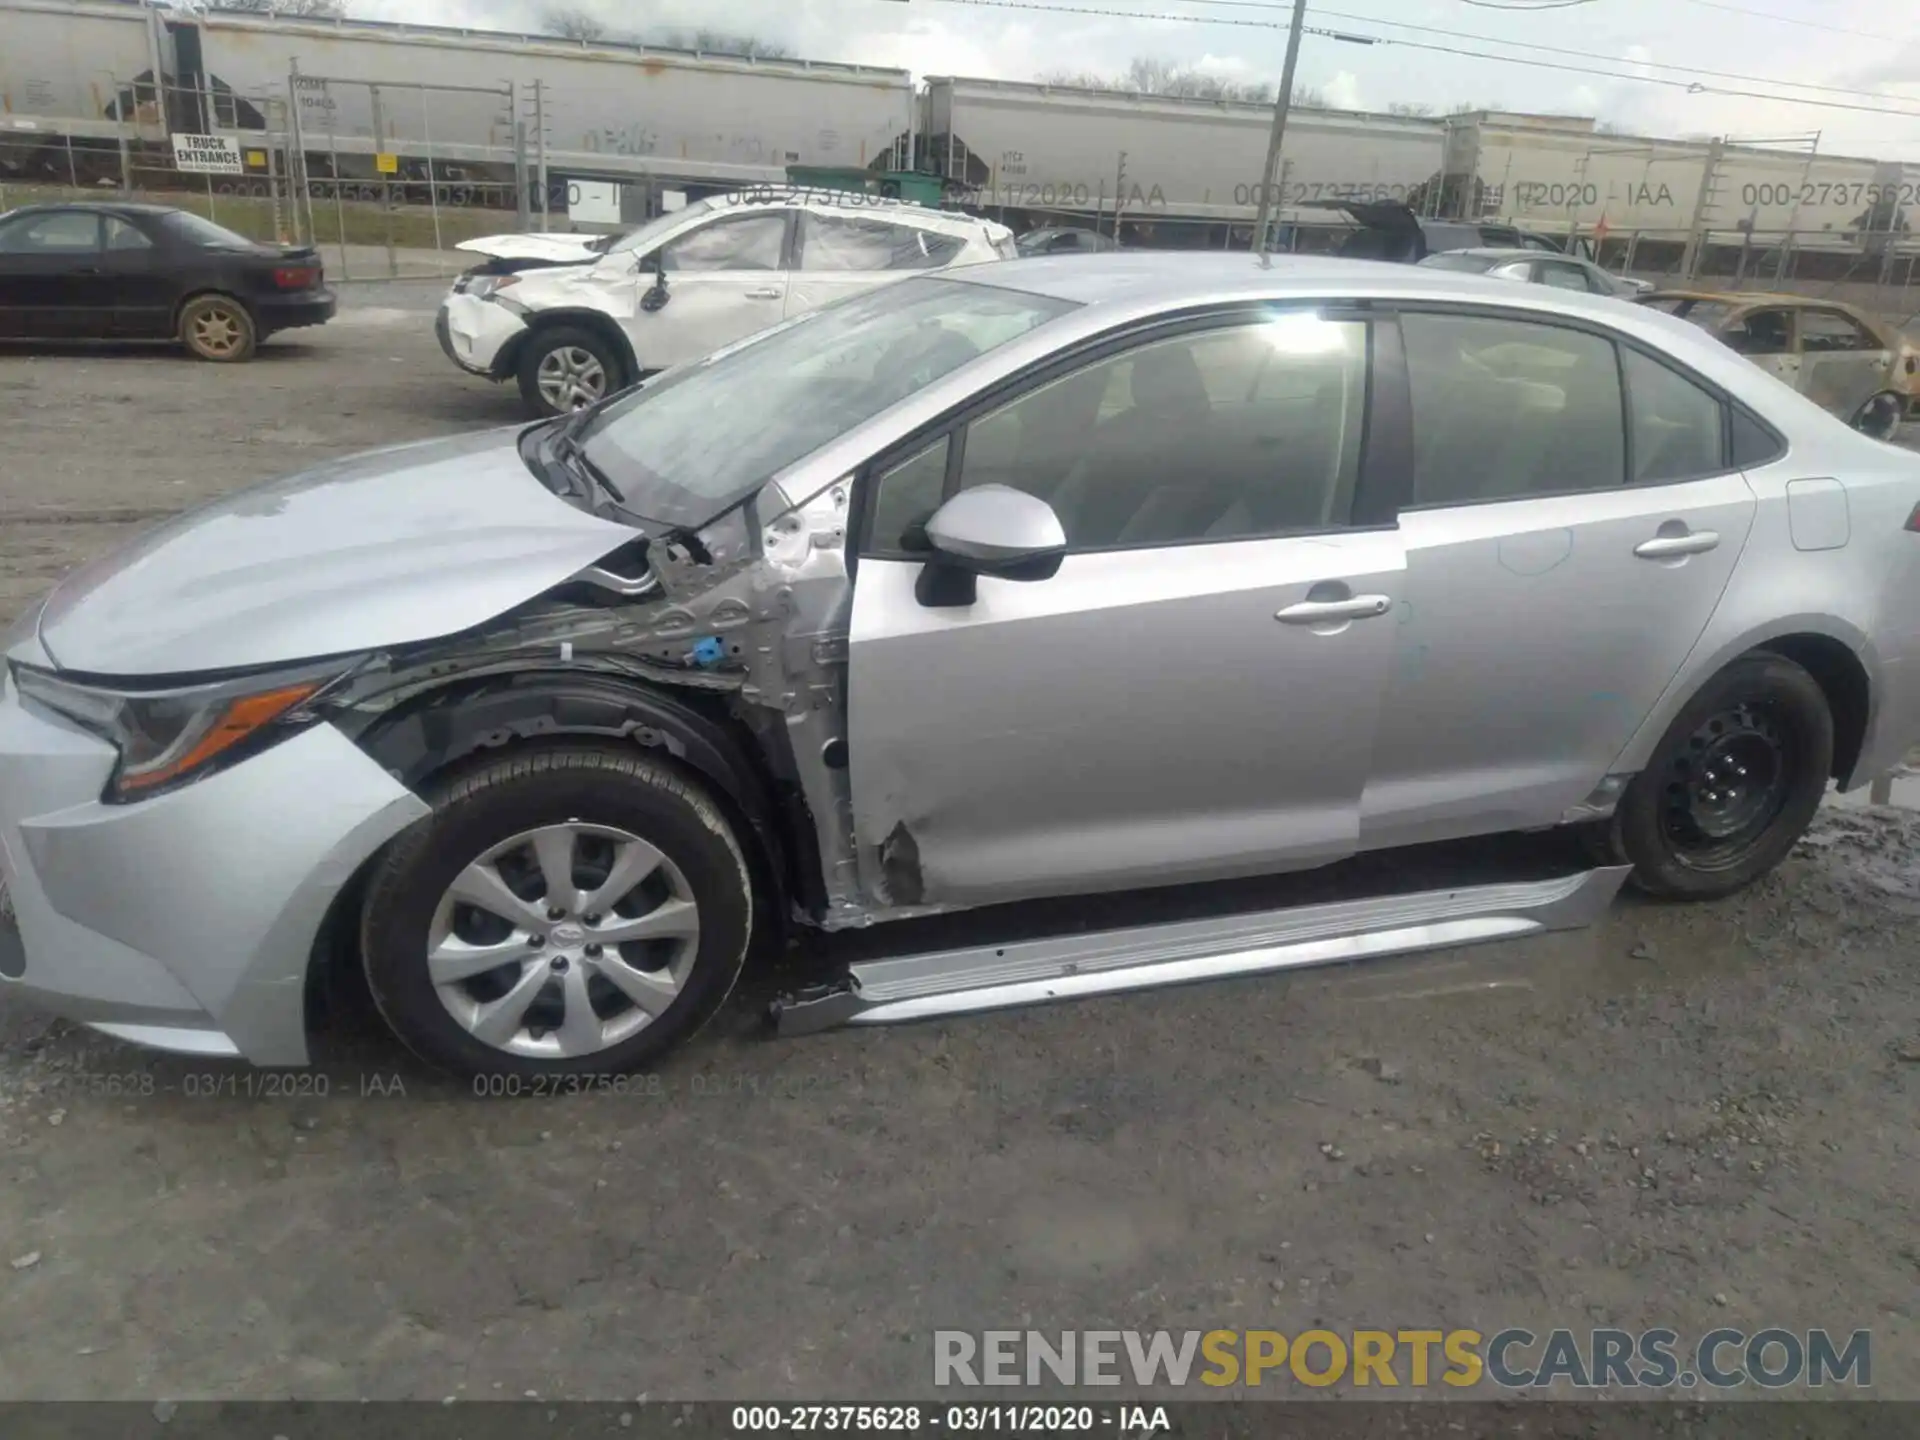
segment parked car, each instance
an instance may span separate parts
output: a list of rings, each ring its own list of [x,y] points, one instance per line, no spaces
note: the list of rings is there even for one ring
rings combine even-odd
[[[325,284],[322,261],[313,248],[268,245],[248,239],[191,212],[169,207],[117,202],[35,204],[0,215],[0,339],[171,341],[203,360],[233,363],[251,358],[260,342],[282,330],[324,324],[335,313],[335,298]]]
[[[1676,290],[1651,292],[1639,302],[1694,323],[1864,433],[1886,441],[1896,438],[1904,417],[1920,414],[1920,350],[1892,325],[1852,305],[1801,296]]]
[[[1017,238],[1016,245],[1019,254],[1026,257],[1070,253],[1103,253],[1121,248],[1113,237],[1085,227],[1041,227],[1024,233]]]
[[[578,264],[502,260],[460,278],[442,305],[436,325],[442,348],[459,367],[497,381],[515,378],[530,416],[543,417],[580,409],[666,368],[703,357],[760,329],[869,288],[927,270],[1014,257],[1013,232],[995,222],[874,197],[818,192],[770,199],[742,195],[707,199],[655,220]]]
[[[358,965],[391,1029],[424,1057],[457,1070],[554,1079],[649,1063],[712,1017],[756,948],[797,923],[836,929],[1047,896],[1094,895],[1319,866],[1351,854],[1507,830],[1572,828],[1595,856],[1588,872],[866,962],[779,1007],[783,1026],[881,1022],[1528,933],[1589,919],[1627,876],[1662,897],[1720,897],[1770,871],[1801,836],[1831,780],[1851,789],[1894,766],[1920,736],[1920,456],[1865,439],[1684,321],[1595,297],[1407,266],[1123,252],[916,275],[774,328],[576,416],[346,458],[198,509],[63,582],[0,642],[0,861],[16,921],[1,929],[0,988],[143,1043],[283,1065],[307,1061],[305,986],[334,964]]]
[[[1339,245],[1338,254],[1345,258],[1382,260],[1397,263],[1417,263],[1436,253],[1494,247],[1557,255],[1571,254],[1590,261],[1595,259],[1590,241],[1583,237],[1569,240],[1523,230],[1498,221],[1447,219],[1419,215],[1403,201],[1330,201],[1312,201],[1299,208],[1337,210],[1357,228]]]
[[[1618,298],[1632,298],[1652,290],[1648,282],[1613,275],[1587,259],[1563,254],[1548,255],[1532,249],[1496,248],[1471,248],[1435,253],[1417,263],[1425,267],[1469,273]]]

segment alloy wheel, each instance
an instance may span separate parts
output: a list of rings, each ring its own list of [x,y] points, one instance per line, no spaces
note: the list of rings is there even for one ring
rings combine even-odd
[[[599,359],[583,347],[567,345],[556,347],[541,358],[536,375],[539,393],[549,406],[559,412],[573,411],[597,403],[605,394],[607,382],[605,368]]]
[[[457,875],[438,903],[429,931],[425,961],[438,998],[455,1021],[482,1043],[511,1054],[538,1059],[568,1059],[590,1055],[620,1044],[658,1018],[681,995],[699,948],[699,911],[685,876],[659,849],[627,830],[571,821],[522,832],[480,854]]]
[[[238,318],[229,310],[217,307],[206,309],[192,318],[191,331],[195,346],[204,353],[216,357],[223,357],[235,353],[243,343],[244,329]]]
[[[1875,397],[1864,406],[1854,421],[1854,428],[1873,438],[1885,441],[1891,440],[1898,431],[1901,420],[1902,404],[1898,398],[1888,393]]]

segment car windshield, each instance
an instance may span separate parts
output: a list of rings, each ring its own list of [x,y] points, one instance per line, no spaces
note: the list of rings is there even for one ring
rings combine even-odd
[[[826,307],[668,374],[635,393],[614,402],[591,421],[583,437],[588,455],[610,475],[636,517],[679,528],[703,525],[796,461],[958,368],[1078,306],[1070,301],[930,276],[897,282]]]
[[[628,253],[650,247],[655,240],[681,222],[688,218],[688,211],[683,209],[664,214],[622,237],[605,247],[605,253],[610,254]]]
[[[1494,267],[1503,257],[1478,256],[1456,252],[1448,252],[1429,256],[1420,262],[1422,266],[1430,268],[1471,272],[1484,272]]]
[[[258,243],[196,214],[183,211],[170,216],[170,223],[195,244],[208,248],[252,250]]]

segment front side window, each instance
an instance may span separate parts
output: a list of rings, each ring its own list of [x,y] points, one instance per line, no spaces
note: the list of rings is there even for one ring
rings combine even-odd
[[[1154,340],[1052,380],[972,422],[966,429],[960,487],[998,483],[1026,491],[1052,505],[1074,550],[1144,547],[1311,532],[1345,524],[1350,516],[1366,416],[1367,326],[1292,312],[1267,320]]]
[[[802,271],[881,271],[937,268],[954,258],[963,247],[959,238],[911,226],[860,216],[827,215],[802,212],[799,266]]]
[[[669,272],[778,270],[781,264],[787,221],[785,213],[777,212],[722,219],[689,232],[667,243],[663,252],[663,268]]]
[[[1625,430],[1618,360],[1610,341],[1570,328],[1502,318],[1409,313],[1401,319],[1411,390],[1414,460],[1412,503],[1416,506],[1452,505],[1615,488],[1626,483]]]
[[[27,256],[54,256],[89,254],[100,250],[100,216],[88,211],[54,211],[20,218],[0,228],[0,253]]]

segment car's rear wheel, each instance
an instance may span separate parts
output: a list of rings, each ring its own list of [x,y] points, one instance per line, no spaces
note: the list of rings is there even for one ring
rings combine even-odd
[[[182,309],[180,320],[180,340],[189,353],[202,360],[225,363],[246,362],[256,351],[258,340],[255,324],[245,305],[232,297],[223,295],[203,295],[191,300]]]
[[[589,330],[571,326],[556,326],[535,332],[524,342],[519,359],[518,376],[522,398],[532,415],[543,418],[566,413],[594,404],[624,386],[624,366],[611,343]]]
[[[1631,782],[1613,817],[1585,832],[1595,859],[1607,864],[1632,864],[1635,887],[1660,897],[1714,899],[1745,888],[1784,859],[1810,823],[1830,779],[1834,742],[1833,718],[1821,687],[1804,668],[1781,656],[1755,654],[1736,661],[1707,684],[1674,720],[1644,770]]]
[[[1907,406],[1902,396],[1890,392],[1883,392],[1866,402],[1852,420],[1853,427],[1865,434],[1884,441],[1892,441],[1897,435]]]
[[[521,751],[483,764],[428,793],[435,813],[397,841],[371,878],[362,920],[362,958],[375,1005],[399,1038],[426,1061],[457,1073],[531,1078],[622,1073],[644,1066],[692,1035],[719,1009],[740,974],[754,925],[750,870],[725,815],[692,777],[646,755],[615,747],[563,744]]]

